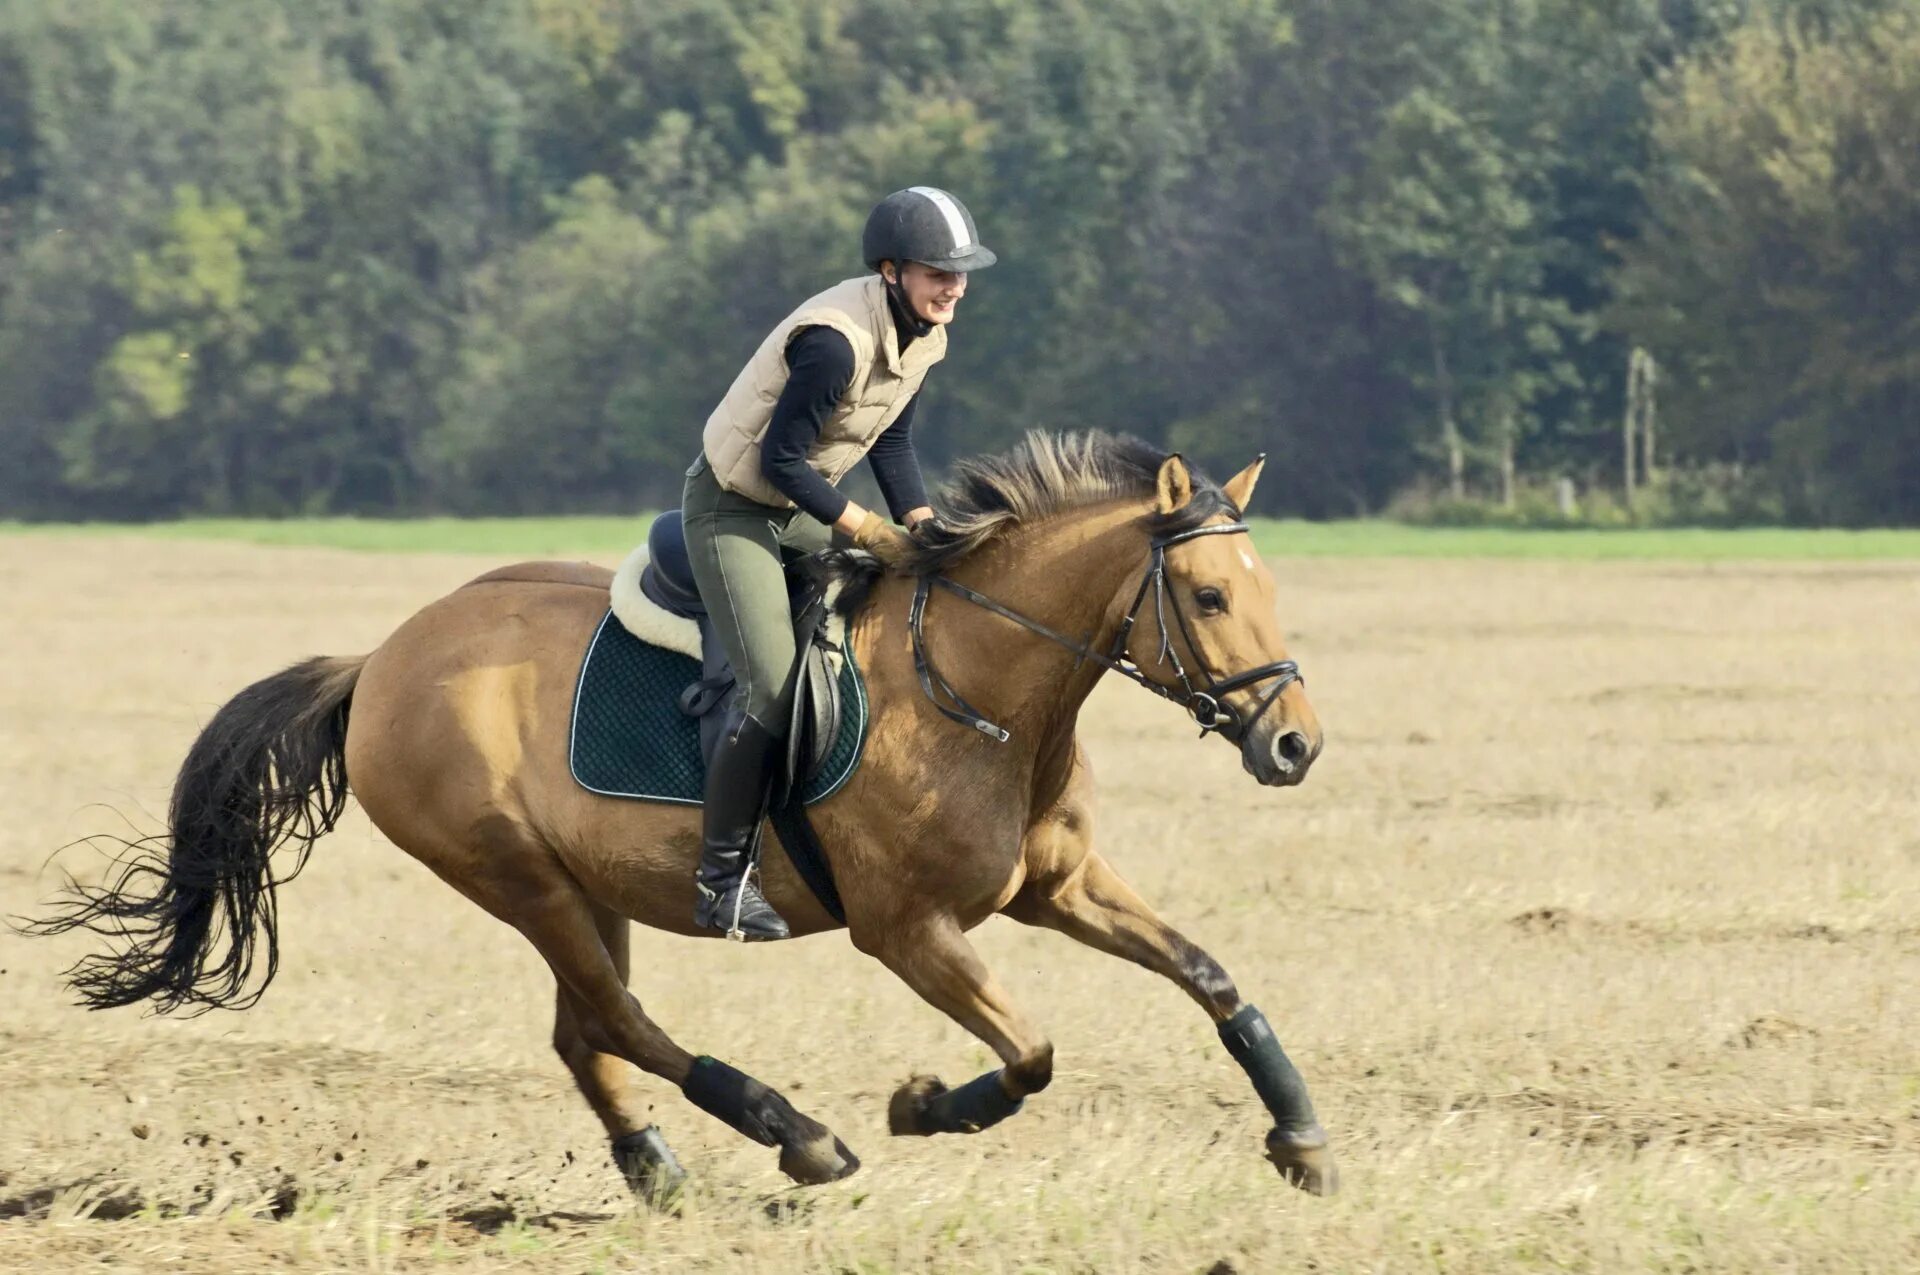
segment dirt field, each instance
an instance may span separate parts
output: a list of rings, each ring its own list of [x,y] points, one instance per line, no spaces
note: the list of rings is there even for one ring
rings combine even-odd
[[[1066,1272],[1916,1270],[1920,1251],[1920,567],[1304,560],[1278,563],[1294,643],[1328,733],[1328,750],[1303,790],[1259,790],[1224,745],[1195,743],[1177,711],[1123,685],[1104,686],[1084,723],[1103,790],[1102,840],[1111,860],[1261,1003],[1307,1077],[1343,1158],[1346,1193],[1321,1201],[1287,1190],[1259,1156],[1263,1112],[1203,1016],[1170,985],[1060,939],[996,920],[976,936],[1007,985],[1051,1031],[1061,1063],[1054,1086],[1009,1123],[972,1139],[891,1140],[886,1095],[915,1070],[963,1080],[989,1065],[985,1052],[837,936],[759,950],[638,933],[635,990],[679,1041],[736,1061],[833,1126],[865,1160],[858,1177],[827,1189],[790,1189],[774,1159],[659,1087],[658,1119],[699,1184],[683,1217],[635,1213],[607,1161],[601,1132],[547,1046],[551,982],[533,950],[352,818],[282,895],[284,967],[259,1009],[180,1022],[73,1010],[56,971],[90,944],[0,936],[0,1268],[212,1271],[412,1269]],[[0,539],[0,912],[27,912],[52,891],[49,850],[88,833],[154,825],[191,734],[229,694],[299,656],[370,649],[402,617],[490,561],[89,538]]]

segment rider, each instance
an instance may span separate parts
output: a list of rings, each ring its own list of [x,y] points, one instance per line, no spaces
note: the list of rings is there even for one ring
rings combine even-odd
[[[892,515],[910,528],[931,515],[911,437],[916,396],[930,368],[946,355],[946,328],[966,290],[967,272],[993,265],[996,255],[979,242],[973,219],[961,201],[938,188],[918,186],[887,195],[868,217],[861,246],[870,274],[843,281],[802,303],[768,334],[705,424],[702,453],[688,470],[683,499],[684,534],[700,594],[733,666],[737,688],[704,782],[703,849],[697,873],[696,924],[754,940],[786,938],[790,930],[748,875],[770,793],[775,745],[786,730],[796,652],[781,550],[809,552],[827,547],[835,531],[890,565],[899,562],[914,544],[901,528],[843,496],[834,485],[865,455]]]

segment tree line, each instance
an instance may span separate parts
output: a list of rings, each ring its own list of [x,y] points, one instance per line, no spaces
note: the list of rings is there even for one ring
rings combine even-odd
[[[976,280],[919,419],[928,464],[1001,445],[1028,427],[1100,426],[1140,433],[1224,471],[1269,452],[1261,512],[1340,516],[1377,512],[1410,488],[1498,504],[1563,475],[1586,494],[1620,489],[1630,367],[1659,368],[1651,477],[1671,516],[1857,523],[1920,521],[1920,161],[1920,22],[1911,5],[1870,0],[1029,0],[152,0],[0,0],[0,516],[149,518],[208,513],[619,511],[672,500],[707,413],[768,327],[811,291],[859,271],[858,230],[874,199],[905,184],[943,184],[966,199],[1003,264]]]

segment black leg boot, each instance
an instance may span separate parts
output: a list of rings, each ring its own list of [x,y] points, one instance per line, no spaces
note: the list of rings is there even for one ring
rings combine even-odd
[[[696,877],[696,923],[751,942],[789,938],[788,926],[763,896],[750,875],[772,785],[771,765],[777,741],[762,724],[748,714],[730,709],[705,779],[702,853]]]

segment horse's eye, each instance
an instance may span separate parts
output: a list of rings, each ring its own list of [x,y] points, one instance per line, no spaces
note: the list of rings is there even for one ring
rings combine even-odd
[[[1216,588],[1209,587],[1198,590],[1195,595],[1196,601],[1203,614],[1216,614],[1225,610],[1225,600],[1220,590]]]

